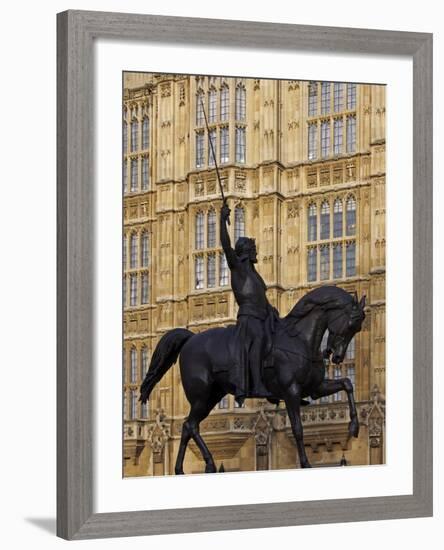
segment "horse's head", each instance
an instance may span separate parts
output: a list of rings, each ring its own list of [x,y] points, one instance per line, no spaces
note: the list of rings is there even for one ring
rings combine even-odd
[[[352,296],[352,300],[345,304],[338,305],[338,307],[333,308],[328,311],[328,323],[327,328],[329,332],[325,354],[326,356],[330,356],[333,363],[338,364],[343,361],[348,345],[355,334],[361,330],[362,323],[365,318],[364,308],[366,299],[365,294],[359,302],[356,293]]]

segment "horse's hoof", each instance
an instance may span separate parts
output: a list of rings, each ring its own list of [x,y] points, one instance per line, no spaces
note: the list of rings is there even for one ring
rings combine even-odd
[[[175,475],[184,475],[184,473],[183,469],[181,470],[175,470]]]
[[[207,465],[205,469],[205,473],[216,473],[217,471],[215,465]]]
[[[359,429],[360,427],[358,422],[351,421],[349,424],[349,433],[350,437],[352,437],[357,438],[359,434]]]
[[[301,463],[301,468],[312,468],[311,464],[307,461],[308,462]]]

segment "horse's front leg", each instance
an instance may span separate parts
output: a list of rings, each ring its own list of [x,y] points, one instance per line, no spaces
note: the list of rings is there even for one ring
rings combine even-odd
[[[301,391],[299,386],[293,383],[287,390],[284,397],[288,414],[289,416],[298,451],[301,468],[307,468],[311,467],[307,458],[303,438],[303,428],[300,415],[301,395]]]
[[[315,392],[311,394],[312,399],[316,399],[334,394],[340,391],[346,391],[348,399],[350,416],[349,431],[350,437],[358,437],[359,431],[359,422],[354,396],[353,386],[349,378],[343,378],[339,379],[324,379]]]

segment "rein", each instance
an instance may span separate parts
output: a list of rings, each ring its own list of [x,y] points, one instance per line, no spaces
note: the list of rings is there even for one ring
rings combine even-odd
[[[293,351],[275,345],[274,348],[285,352],[290,354],[299,356],[313,364],[324,364],[324,359],[314,359],[313,357],[309,357],[301,352]],[[290,326],[289,328],[285,322],[282,326],[283,329],[287,334],[290,338],[298,337],[302,338],[306,340],[302,332],[297,330],[293,328],[290,334]],[[333,321],[337,320],[342,314],[343,316],[343,311],[340,311],[337,315],[333,317]],[[310,313],[294,321],[295,324],[306,317]],[[320,306],[324,313],[326,312],[325,308],[321,304]]]

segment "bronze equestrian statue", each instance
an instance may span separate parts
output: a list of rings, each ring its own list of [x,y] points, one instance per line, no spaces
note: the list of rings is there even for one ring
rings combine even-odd
[[[164,334],[155,348],[148,371],[140,389],[140,400],[145,404],[154,387],[179,357],[182,385],[191,407],[189,415],[184,423],[175,468],[175,474],[183,474],[183,462],[188,442],[192,437],[206,462],[205,472],[217,472],[214,460],[199,431],[199,425],[226,394],[234,394],[241,402],[244,397],[262,395],[274,403],[284,400],[297,446],[301,468],[310,467],[305,451],[300,407],[305,404],[304,398],[316,399],[344,390],[347,394],[350,414],[349,437],[358,437],[359,425],[351,381],[347,378],[325,379],[325,359],[337,364],[343,361],[349,342],[361,328],[364,319],[365,295],[359,302],[357,297],[336,286],[322,286],[307,293],[293,308],[286,317],[279,319],[276,312],[268,303],[265,284],[255,269],[256,251],[250,240],[237,241],[234,251],[231,247],[225,225],[230,213],[228,207],[223,207],[221,217],[221,239],[231,271],[233,292],[239,305],[237,324],[225,328],[219,327],[196,334],[184,328],[173,329]],[[319,349],[325,330],[329,330],[326,350]]]
[[[364,319],[365,295],[359,302],[356,293],[352,295],[337,286],[325,286],[307,293],[293,308],[285,318],[280,319],[277,310],[269,304],[266,294],[266,285],[254,266],[257,261],[256,245],[253,239],[240,237],[232,249],[227,228],[230,212],[225,199],[212,140],[208,140],[223,202],[220,227],[221,242],[231,273],[232,290],[239,308],[236,325],[223,328],[215,328],[196,334],[186,329],[174,329],[163,335],[154,351],[150,366],[140,389],[140,401],[146,403],[154,387],[180,356],[181,379],[185,394],[191,406],[190,412],[182,427],[182,435],[175,467],[175,474],[183,474],[183,462],[188,442],[192,437],[206,462],[205,472],[216,472],[213,458],[199,432],[200,422],[205,419],[217,403],[228,393],[233,394],[240,405],[246,397],[265,397],[273,403],[285,402],[297,446],[301,467],[310,467],[304,448],[300,406],[308,404],[303,398],[317,399],[344,390],[347,394],[350,413],[349,436],[358,437],[359,425],[351,381],[347,378],[331,380],[325,378],[325,361],[332,360],[335,365],[343,361],[350,340],[360,330]],[[319,350],[325,330],[329,331],[326,350]],[[209,131],[204,105],[201,99],[206,126]]]

